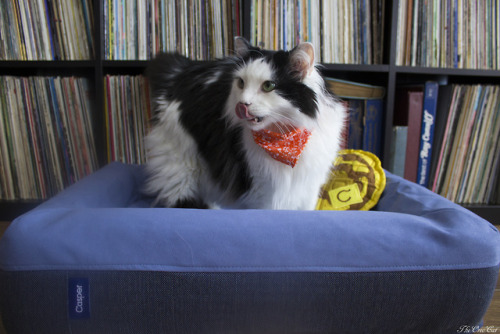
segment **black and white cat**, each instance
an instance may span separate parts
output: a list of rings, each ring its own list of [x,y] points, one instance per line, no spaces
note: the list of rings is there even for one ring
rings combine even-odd
[[[147,69],[155,112],[152,128],[146,139],[148,154],[146,192],[156,197],[156,203],[168,207],[286,209],[311,210],[315,208],[321,186],[326,181],[339,147],[346,114],[344,107],[326,88],[324,80],[315,66],[313,45],[303,42],[290,51],[268,51],[253,47],[244,38],[235,38],[236,56],[210,62],[195,62],[176,54],[159,54]],[[287,136],[293,132],[305,138],[303,151],[295,154],[296,161],[291,163],[280,161],[258,144],[256,135],[264,131]]]

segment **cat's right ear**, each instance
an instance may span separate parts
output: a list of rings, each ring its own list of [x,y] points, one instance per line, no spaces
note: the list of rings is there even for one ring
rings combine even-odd
[[[241,57],[245,57],[249,52],[251,47],[251,45],[245,38],[238,36],[234,38],[234,42],[235,54]]]
[[[314,68],[314,48],[312,44],[308,42],[302,42],[291,51],[290,56],[290,70],[291,74],[302,81],[307,75],[309,75]]]

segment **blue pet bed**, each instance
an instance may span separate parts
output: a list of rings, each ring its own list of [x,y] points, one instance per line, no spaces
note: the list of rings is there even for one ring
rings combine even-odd
[[[151,201],[140,194],[144,176],[142,167],[114,163],[79,182],[13,222],[0,242],[0,305],[3,321],[9,333],[453,333],[463,327],[480,325],[494,292],[500,261],[500,235],[492,225],[470,212],[419,186],[387,173],[387,186],[375,210],[367,212],[160,209],[149,207]]]

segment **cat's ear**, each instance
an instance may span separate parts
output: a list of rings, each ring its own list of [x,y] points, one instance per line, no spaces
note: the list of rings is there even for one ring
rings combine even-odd
[[[308,42],[302,42],[293,49],[290,54],[290,71],[293,76],[300,80],[302,80],[311,73],[314,68],[314,48],[312,44]]]
[[[244,38],[238,36],[234,38],[234,44],[235,54],[241,57],[242,57],[246,56],[249,52],[251,47],[250,43]]]

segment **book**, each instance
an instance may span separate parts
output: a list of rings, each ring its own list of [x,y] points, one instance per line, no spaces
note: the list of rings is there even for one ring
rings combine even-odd
[[[396,113],[394,115],[394,126],[407,126],[408,128],[406,147],[404,178],[415,183],[417,180],[418,164],[418,160],[420,145],[421,125],[423,110],[423,87],[419,85],[417,86],[401,86],[396,89],[395,106]]]
[[[384,87],[361,83],[333,78],[327,77],[325,81],[328,89],[337,96],[344,101],[348,111],[348,123],[347,148],[354,149],[360,149],[369,151],[380,157],[382,153],[383,120],[385,89]]]
[[[383,124],[384,102],[382,99],[367,99],[363,101],[365,105],[363,123],[363,144],[362,149],[370,152],[376,155],[376,156],[381,157],[382,153],[382,144]]]
[[[354,99],[350,100],[347,100],[348,114],[348,126],[347,147],[351,149],[362,149],[363,145],[363,119],[365,106],[363,100],[359,99]]]
[[[423,109],[421,125],[420,148],[418,158],[417,183],[425,187],[429,185],[432,152],[433,146],[434,130],[435,124],[439,86],[437,82],[429,81],[425,83],[424,92]]]
[[[385,89],[384,87],[360,83],[344,80],[327,77],[325,80],[328,87],[334,94],[342,98],[349,99],[380,99],[384,98],[385,94]]]
[[[408,126],[394,126],[390,151],[389,164],[389,169],[392,173],[401,177],[404,177],[406,150],[408,131]]]

